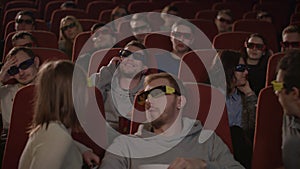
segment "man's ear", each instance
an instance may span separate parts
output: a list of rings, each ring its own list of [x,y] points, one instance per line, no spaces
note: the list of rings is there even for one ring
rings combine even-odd
[[[300,99],[300,92],[298,88],[294,87],[293,86],[291,93],[294,99],[296,100]]]
[[[35,57],[34,60],[34,64],[37,69],[38,69],[40,65],[40,61],[39,57]]]
[[[177,101],[177,108],[180,109],[181,109],[185,106],[186,102],[186,97],[182,95],[181,95]]]

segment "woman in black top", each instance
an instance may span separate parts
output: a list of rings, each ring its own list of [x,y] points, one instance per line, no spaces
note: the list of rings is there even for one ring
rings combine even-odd
[[[244,46],[242,50],[246,59],[246,63],[248,67],[248,78],[250,85],[250,86],[254,91],[257,97],[261,89],[265,87],[266,75],[267,66],[268,60],[272,53],[272,51],[271,50],[267,48],[267,43],[264,37],[257,33],[255,33],[250,35],[248,39],[245,41]]]

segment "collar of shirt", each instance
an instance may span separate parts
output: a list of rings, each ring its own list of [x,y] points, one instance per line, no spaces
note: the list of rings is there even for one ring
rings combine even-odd
[[[300,130],[300,119],[296,117],[292,117],[291,122],[291,127],[296,129]]]
[[[228,95],[226,100],[231,100],[236,101],[240,99],[240,93],[239,95],[238,90],[235,90],[232,94]]]

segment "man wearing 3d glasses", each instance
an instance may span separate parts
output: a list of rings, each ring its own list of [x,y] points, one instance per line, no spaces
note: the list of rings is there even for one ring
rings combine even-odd
[[[15,18],[15,31],[25,30],[29,31],[30,30],[34,30],[35,28],[35,20],[34,13],[31,11],[30,11],[24,10],[26,11],[22,11],[18,12]]]
[[[159,69],[172,74],[174,75],[178,75],[179,68],[180,64],[180,60],[184,55],[190,51],[195,39],[193,35],[194,35],[195,31],[193,25],[185,20],[179,20],[173,24],[170,34],[170,39],[172,43],[172,51],[170,52],[163,52],[165,53],[155,55],[157,63],[157,65]]]
[[[300,27],[296,25],[288,25],[282,32],[282,42],[280,42],[281,47],[281,51],[286,51],[292,49],[300,49]]]
[[[300,50],[290,50],[281,60],[278,65],[278,73],[275,81],[272,82],[275,93],[278,97],[278,99],[284,110],[282,131],[282,135],[283,161],[285,169],[292,169],[299,168],[300,164],[300,111]]]
[[[8,131],[10,124],[11,114],[13,105],[13,101],[16,94],[20,87],[27,85],[33,82],[35,78],[38,71],[39,63],[39,58],[34,56],[34,53],[30,49],[23,47],[14,47],[8,54],[5,59],[5,61],[0,72],[0,79],[1,85],[0,89],[1,111],[3,125],[3,129],[1,137],[1,148],[0,152],[3,153],[5,144],[7,137]],[[3,85],[3,83],[7,83],[9,81],[15,79],[17,83]],[[2,162],[2,157],[1,160]]]
[[[1,160],[2,162],[2,157],[4,150],[7,137],[8,131],[10,124],[11,115],[12,111],[14,97],[18,90],[22,87],[29,84],[33,84],[37,75],[40,62],[39,58],[35,56],[32,50],[26,47],[14,47],[8,54],[5,59],[4,64],[0,72],[0,81],[1,83],[0,90],[1,112],[3,124],[3,130],[1,136],[1,141],[0,150]],[[92,159],[97,163],[100,159],[88,148],[80,143],[76,143],[82,154],[84,159],[87,164],[91,164]],[[4,83],[8,83],[5,86]],[[14,79],[17,81],[12,81]]]
[[[137,94],[136,99],[137,103],[145,109],[140,113],[144,113],[148,123],[141,124],[136,134],[129,136],[124,135],[116,138],[113,144],[107,150],[104,158],[99,169],[117,169],[122,168],[133,169],[140,168],[144,165],[164,164],[164,167],[175,168],[203,169],[207,168],[216,169],[226,168],[235,169],[240,169],[244,168],[239,163],[235,161],[227,146],[222,141],[215,133],[208,137],[206,141],[200,141],[200,134],[203,130],[200,122],[191,118],[182,117],[182,111],[186,103],[186,99],[183,85],[177,78],[167,73],[159,73],[146,76],[144,86],[144,90]]]
[[[113,47],[117,47],[113,45],[116,44],[116,36],[112,30],[107,26],[101,23],[94,24],[95,28],[96,26],[98,27],[96,30],[92,31],[93,33],[90,38],[92,42],[92,46],[88,46],[88,50],[86,46],[83,50],[86,50],[87,52],[82,54],[78,57],[77,62],[83,69],[87,71],[88,69],[90,59],[93,53],[99,50],[103,49],[107,49]]]
[[[106,120],[110,126],[118,131],[119,127],[119,118],[123,116],[126,117],[130,117],[131,110],[134,97],[137,92],[142,88],[144,77],[144,73],[147,69],[146,65],[147,61],[146,55],[145,48],[143,44],[137,41],[131,41],[119,52],[119,56],[113,58],[107,66],[103,66],[100,70],[100,72],[96,74],[96,86],[101,92],[103,97],[105,110]]]
[[[217,15],[215,19],[215,23],[218,29],[219,33],[226,32],[230,32],[232,31],[233,15],[231,10],[227,9],[222,9],[224,10],[220,10]]]
[[[1,100],[1,109],[3,124],[3,129],[8,129],[10,122],[10,117],[12,105],[15,94],[20,87],[29,84],[33,82],[35,78],[38,71],[39,63],[39,58],[34,56],[34,53],[30,49],[23,47],[15,47],[10,51],[6,57],[5,62],[1,70],[0,75],[1,86],[0,90]],[[16,79],[17,83],[4,85],[2,84],[7,82],[12,79]]]

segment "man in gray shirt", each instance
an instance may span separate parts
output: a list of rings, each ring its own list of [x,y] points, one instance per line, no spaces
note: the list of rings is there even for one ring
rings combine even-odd
[[[279,63],[278,68],[279,68],[276,80],[272,82],[275,93],[278,97],[278,99],[284,110],[282,132],[282,137],[283,161],[285,169],[292,169],[299,168],[300,164],[300,151],[299,147],[300,143],[300,50],[294,50],[289,51],[282,59]]]
[[[101,92],[103,97],[105,110],[106,120],[111,127],[119,132],[119,117],[131,117],[130,112],[131,114],[133,100],[135,95],[143,86],[144,74],[147,70],[147,58],[144,45],[137,41],[131,41],[119,52],[119,56],[114,57],[111,61],[107,66],[103,66],[100,70],[96,75],[96,86]]]
[[[123,168],[130,169],[135,169],[147,164],[163,164],[171,168],[175,168],[212,169],[226,168],[235,169],[243,169],[243,167],[237,162],[234,159],[228,148],[217,135],[213,132],[203,140],[199,133],[205,132],[200,122],[192,119],[182,117],[182,110],[186,102],[185,94],[182,83],[170,74],[166,73],[159,73],[146,76],[144,84],[144,91],[137,94],[136,101],[139,106],[134,106],[141,111],[145,111],[146,118],[147,123],[140,125],[138,132],[134,135],[128,136],[124,135],[116,138],[111,146],[107,150],[104,158],[101,164],[101,169],[119,169]]]

